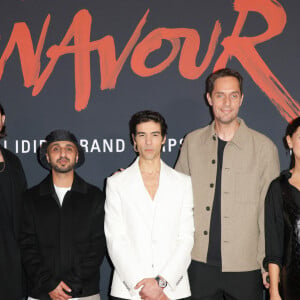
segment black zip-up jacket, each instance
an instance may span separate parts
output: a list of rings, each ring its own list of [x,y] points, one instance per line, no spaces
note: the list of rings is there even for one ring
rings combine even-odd
[[[75,173],[71,190],[67,192],[61,206],[53,186],[52,175],[48,176],[38,185],[28,190],[25,194],[22,226],[20,239],[22,260],[28,278],[29,296],[42,300],[50,299],[48,293],[57,287],[60,281],[64,281],[72,290],[71,297],[84,297],[99,293],[99,268],[106,251],[106,247],[104,231],[104,204],[105,198],[103,192],[98,188],[87,183]]]

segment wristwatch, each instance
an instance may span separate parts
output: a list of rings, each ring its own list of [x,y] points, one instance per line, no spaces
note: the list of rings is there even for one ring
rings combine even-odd
[[[161,278],[162,277],[156,276],[155,279],[157,282],[159,287],[164,288],[167,286],[167,282],[166,280]]]

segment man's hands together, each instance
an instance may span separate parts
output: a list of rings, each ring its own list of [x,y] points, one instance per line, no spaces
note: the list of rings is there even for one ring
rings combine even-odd
[[[64,292],[64,290],[68,292],[71,292],[71,290],[62,280],[57,287],[49,293],[49,295],[52,300],[64,300],[71,299],[72,297]]]
[[[142,280],[135,286],[135,289],[139,289],[141,286],[142,288],[139,293],[140,297],[145,300],[168,300],[168,298],[163,291],[164,290],[160,287],[158,285],[157,281],[153,278],[146,278]]]

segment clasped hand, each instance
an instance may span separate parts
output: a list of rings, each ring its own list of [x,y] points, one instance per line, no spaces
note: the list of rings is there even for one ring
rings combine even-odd
[[[153,278],[146,278],[142,280],[135,286],[135,290],[136,289],[142,288],[141,289],[139,293],[140,297],[144,300],[168,300],[168,298],[165,293],[164,293],[162,288],[158,286],[157,281]]]

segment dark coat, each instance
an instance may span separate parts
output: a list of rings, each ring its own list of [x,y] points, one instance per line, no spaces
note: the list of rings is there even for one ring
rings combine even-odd
[[[99,293],[99,268],[106,251],[104,231],[104,195],[98,188],[87,183],[75,174],[71,190],[66,193],[61,207],[54,188],[51,174],[39,184],[26,192],[24,201],[23,224],[21,232],[21,250],[22,260],[28,277],[29,295],[39,299],[50,299],[48,293],[57,287],[60,281],[64,281],[72,290],[71,297],[83,297]]]
[[[21,262],[18,241],[20,225],[20,216],[22,205],[22,194],[26,189],[26,181],[24,172],[20,161],[18,157],[9,151],[0,146],[0,149],[4,158],[5,164],[5,173],[7,170],[10,184],[6,187],[10,190],[10,199],[8,199],[11,204],[11,211],[9,214],[6,210],[0,212],[0,294],[1,299],[10,300],[20,300],[22,296]],[[3,209],[4,205],[1,205],[1,209]]]

